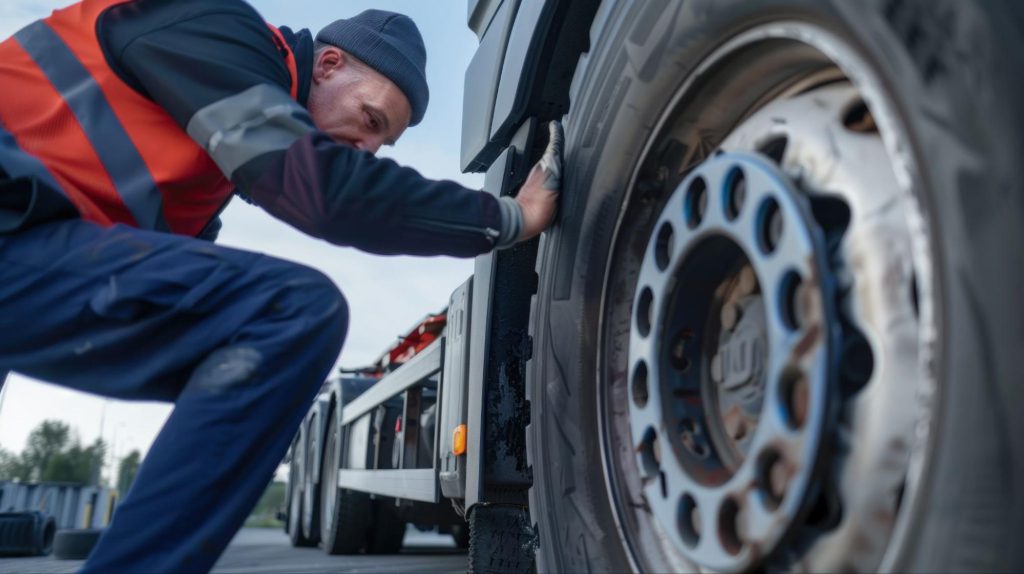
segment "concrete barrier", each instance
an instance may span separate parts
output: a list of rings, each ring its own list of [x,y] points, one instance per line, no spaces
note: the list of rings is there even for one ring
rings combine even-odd
[[[117,493],[114,489],[70,483],[23,483],[0,481],[0,512],[15,512],[38,511],[53,517],[59,529],[70,528],[102,528],[108,524],[117,501]]]

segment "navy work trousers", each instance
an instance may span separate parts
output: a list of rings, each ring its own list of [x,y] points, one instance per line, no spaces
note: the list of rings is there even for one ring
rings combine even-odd
[[[347,329],[348,309],[340,292],[324,274],[299,265],[190,238],[117,226],[106,228],[78,219],[43,224],[0,238],[0,371],[9,370],[106,397],[175,402],[175,408],[145,458],[134,483],[82,572],[205,572],[211,568],[268,485],[301,420],[338,356]]]

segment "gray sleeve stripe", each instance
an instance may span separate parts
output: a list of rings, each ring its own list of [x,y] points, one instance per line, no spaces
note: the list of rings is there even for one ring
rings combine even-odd
[[[260,84],[230,97],[214,102],[195,113],[188,123],[186,130],[191,137],[206,150],[227,177],[231,178],[236,170],[252,159],[269,152],[287,149],[297,139],[315,129],[308,112],[281,88],[267,84]]]
[[[522,231],[523,223],[523,218],[522,211],[517,201],[512,196],[503,196],[499,198],[499,204],[502,222],[502,227],[500,235],[497,240],[496,247],[499,249],[510,247],[516,243]]]

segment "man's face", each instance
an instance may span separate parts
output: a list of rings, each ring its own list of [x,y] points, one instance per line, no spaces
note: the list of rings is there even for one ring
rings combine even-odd
[[[316,54],[308,103],[308,109],[317,128],[325,132],[335,140],[375,154],[382,145],[393,145],[408,126],[411,119],[411,106],[404,94],[392,81],[363,63],[337,48],[329,47]]]

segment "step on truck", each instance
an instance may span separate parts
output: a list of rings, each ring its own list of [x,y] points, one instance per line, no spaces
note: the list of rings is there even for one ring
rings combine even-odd
[[[468,23],[481,42],[466,74],[461,168],[486,173],[484,189],[496,195],[514,194],[545,146],[547,120],[563,120],[566,151],[560,212],[554,225],[538,239],[477,259],[472,279],[454,293],[438,336],[381,378],[346,376],[327,384],[292,447],[289,530],[296,545],[320,539],[329,553],[396,549],[402,522],[435,524],[462,537],[472,572],[1020,571],[1024,569],[1024,419],[1024,327],[1024,224],[1024,76],[1016,72],[1024,52],[1024,3],[1012,1],[895,0],[468,0]]]

